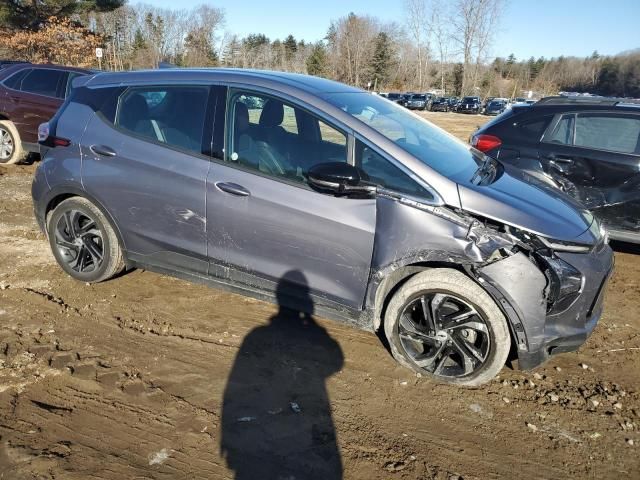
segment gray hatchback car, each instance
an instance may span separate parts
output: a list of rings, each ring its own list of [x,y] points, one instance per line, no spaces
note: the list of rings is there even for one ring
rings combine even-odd
[[[35,214],[63,271],[83,282],[103,281],[128,268],[140,267],[218,285],[262,299],[275,299],[293,308],[302,308],[373,331],[383,331],[395,359],[422,374],[460,385],[477,386],[493,378],[512,354],[524,369],[534,368],[553,354],[577,349],[593,330],[601,314],[603,292],[614,262],[605,232],[591,215],[568,197],[530,178],[509,176],[498,163],[391,101],[330,80],[295,74],[230,69],[103,73],[75,80],[73,93],[55,117],[39,129],[43,158],[32,185]],[[286,271],[300,270],[299,282],[287,281]]]

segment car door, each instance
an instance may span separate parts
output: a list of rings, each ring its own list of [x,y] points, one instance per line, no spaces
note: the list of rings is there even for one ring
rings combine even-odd
[[[640,114],[631,113],[597,112],[580,112],[560,115],[551,124],[540,144],[540,160],[544,170],[561,185],[564,190],[581,201],[584,205],[598,215],[613,233],[621,232],[622,236],[630,234],[640,234]]]
[[[129,258],[148,264],[206,275],[208,270],[206,247],[206,179],[210,161],[203,151],[210,137],[206,132],[209,93],[210,87],[203,85],[153,85],[124,88],[116,92],[91,119],[82,140],[82,182],[88,193],[104,205],[114,219],[121,234]]]
[[[207,183],[208,252],[211,259],[211,275],[228,278],[235,283],[255,286],[258,280],[262,288],[274,290],[277,282],[290,270],[299,270],[306,278],[310,292],[315,298],[356,308],[362,306],[369,275],[374,241],[376,208],[375,199],[338,197],[314,191],[307,185],[304,174],[313,164],[348,160],[348,135],[342,130],[319,118],[293,102],[262,93],[230,89],[226,119],[226,154],[212,164]],[[216,121],[216,136],[222,135],[221,122]]]
[[[64,88],[66,77],[66,72],[60,70],[44,68],[33,68],[23,77],[15,89],[8,89],[6,102],[8,111],[11,119],[16,126],[23,142],[36,144],[38,126],[52,118],[63,102]]]

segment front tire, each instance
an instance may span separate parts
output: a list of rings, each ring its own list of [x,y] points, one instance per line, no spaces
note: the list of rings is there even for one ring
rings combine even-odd
[[[467,276],[453,269],[429,269],[412,277],[394,294],[386,310],[384,321],[385,333],[393,356],[400,363],[423,375],[443,382],[470,387],[480,386],[495,377],[505,364],[511,345],[510,334],[505,317],[487,292]]]
[[[0,164],[16,164],[22,162],[26,157],[26,153],[23,149],[19,134],[13,122],[6,120],[0,121]]]
[[[73,278],[84,282],[95,283],[104,281],[118,274],[123,270],[125,265],[123,255],[116,234],[104,214],[90,201],[81,197],[73,197],[63,201],[52,211],[47,220],[47,230],[50,246],[56,260],[62,269]]]

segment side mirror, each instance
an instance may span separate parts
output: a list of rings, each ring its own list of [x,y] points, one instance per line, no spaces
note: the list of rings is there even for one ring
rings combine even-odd
[[[360,172],[355,166],[342,162],[331,162],[314,165],[310,168],[307,174],[308,181],[311,186],[320,190],[329,191],[336,194],[370,194],[376,192],[376,187],[368,185],[361,185],[361,177]]]

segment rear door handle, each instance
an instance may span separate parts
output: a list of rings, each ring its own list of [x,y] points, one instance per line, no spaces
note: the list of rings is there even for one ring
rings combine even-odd
[[[95,154],[101,156],[108,157],[112,157],[116,156],[116,152],[111,148],[107,146],[101,145],[92,145],[91,147],[90,145],[90,150]]]
[[[549,160],[559,163],[565,163],[570,164],[574,162],[573,158],[567,156],[551,154],[548,157]]]
[[[215,184],[218,189],[225,192],[233,195],[245,197],[250,195],[250,193],[247,189],[240,185],[230,182],[219,182]]]

